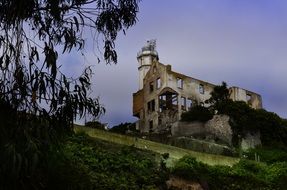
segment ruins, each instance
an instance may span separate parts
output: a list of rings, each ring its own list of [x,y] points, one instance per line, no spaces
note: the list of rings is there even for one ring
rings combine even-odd
[[[139,76],[139,88],[137,92],[133,93],[133,115],[138,118],[136,124],[141,133],[160,133],[164,131],[170,130],[171,125],[176,122],[179,121],[182,113],[189,110],[194,105],[199,105],[208,106],[205,102],[205,100],[209,99],[215,85],[208,82],[190,77],[183,74],[172,71],[171,65],[165,65],[159,62],[158,52],[156,50],[156,40],[149,40],[144,47],[143,46],[137,55]],[[250,105],[253,108],[257,109],[262,108],[262,100],[260,95],[254,92],[238,87],[229,87],[230,95],[230,99],[237,101],[243,101]]]

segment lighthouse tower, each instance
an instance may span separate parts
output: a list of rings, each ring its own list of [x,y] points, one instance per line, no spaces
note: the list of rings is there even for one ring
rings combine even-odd
[[[143,47],[142,48],[140,52],[138,52],[137,57],[138,62],[139,66],[138,65],[139,77],[139,90],[143,89],[143,80],[150,68],[153,62],[153,61],[157,61],[159,58],[158,59],[158,54],[156,50],[156,40],[148,40],[145,46]]]

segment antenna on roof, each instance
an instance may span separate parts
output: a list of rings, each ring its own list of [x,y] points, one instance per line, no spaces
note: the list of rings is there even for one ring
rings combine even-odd
[[[156,48],[156,39],[150,39],[152,40],[148,40],[147,43],[151,50],[155,50]]]

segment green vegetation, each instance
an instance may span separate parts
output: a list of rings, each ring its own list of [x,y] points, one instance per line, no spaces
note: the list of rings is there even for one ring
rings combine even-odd
[[[155,154],[147,151],[140,151],[130,146],[122,146],[93,139],[89,139],[86,135],[81,134],[70,138],[64,144],[60,153],[53,158],[54,162],[50,164],[49,185],[49,189],[97,189],[101,190],[112,189],[132,189],[136,190],[141,189],[158,189],[165,184],[168,174],[166,170],[163,170],[157,162]]]
[[[132,133],[138,133],[137,129],[136,131],[136,127],[135,123],[131,123],[125,122],[127,123],[122,123],[118,125],[114,126],[110,129],[108,130],[111,132],[122,134],[125,134],[129,132]]]
[[[206,103],[210,104],[209,110],[210,109],[213,113],[217,110],[221,110],[222,104],[223,106],[226,102],[230,101],[230,96],[229,91],[227,87],[227,83],[226,82],[222,82],[222,84],[220,85],[215,86],[212,92],[210,93],[211,97],[207,100],[206,99]]]
[[[277,114],[261,109],[256,110],[250,107],[244,102],[237,101],[237,102],[230,101],[223,105],[222,104],[222,109],[217,112],[231,116],[231,126],[234,133],[235,143],[236,145],[238,142],[237,138],[239,134],[241,137],[245,135],[246,132],[255,131],[260,131],[261,137],[262,145],[266,147],[282,147],[287,146],[287,123],[281,118]]]
[[[90,122],[86,122],[85,125],[87,127],[95,128],[104,130],[105,129],[105,125],[101,123],[98,121],[88,121]]]
[[[204,122],[212,118],[214,114],[227,114],[230,118],[230,124],[232,128],[233,134],[233,145],[238,146],[240,139],[250,132],[260,132],[262,145],[265,147],[276,147],[282,149],[286,149],[287,143],[287,123],[286,119],[282,119],[276,114],[272,112],[269,112],[263,109],[255,109],[251,108],[248,104],[242,101],[233,101],[229,99],[229,93],[226,82],[222,82],[223,85],[215,86],[210,99],[205,102],[211,105],[207,108],[201,106],[197,106],[193,107],[190,111],[182,114],[182,121],[200,121]]]
[[[179,159],[186,155],[196,157],[197,160],[206,163],[210,165],[227,165],[231,166],[240,161],[238,158],[231,157],[219,155],[209,154],[180,148],[172,146],[151,141],[136,137],[127,136],[96,129],[80,126],[76,126],[75,129],[76,132],[83,132],[94,138],[104,140],[110,142],[129,146],[133,146],[140,149],[149,150],[159,154],[169,153],[169,158],[167,161],[167,166],[172,166],[174,161]]]
[[[84,69],[82,74],[78,76],[66,76],[62,68],[63,63],[59,63],[59,55],[64,54],[74,53],[84,54],[84,45],[87,38],[84,34],[88,27],[91,31],[95,44],[99,38],[93,36],[101,36],[101,43],[103,51],[98,51],[99,55],[103,52],[103,59],[108,63],[117,63],[117,57],[115,49],[115,43],[118,32],[124,31],[135,24],[138,10],[138,0],[53,0],[1,0],[0,5],[0,74],[1,78],[0,87],[0,183],[0,190],[8,185],[10,189],[46,189],[45,174],[48,167],[50,153],[56,155],[57,151],[49,152],[52,147],[57,148],[64,137],[73,133],[73,121],[79,117],[83,117],[87,114],[97,117],[105,111],[97,99],[90,96],[92,69],[88,67]]]
[[[248,158],[246,159],[254,160],[256,155],[258,160],[259,159],[262,162],[267,162],[265,163],[271,164],[277,162],[282,162],[287,161],[287,153],[286,149],[279,149],[275,147],[273,148],[265,148],[261,147],[261,148],[250,149],[246,152],[244,152],[244,155]]]
[[[200,105],[197,105],[193,107],[187,112],[182,113],[181,117],[181,121],[188,121],[186,122],[194,121],[198,121],[205,122],[211,119],[212,119],[213,115],[211,111],[207,108]]]
[[[261,163],[246,160],[242,160],[237,164],[231,167],[227,166],[210,166],[196,161],[194,158],[186,156],[179,160],[175,165],[172,170],[172,174],[181,177],[185,179],[199,182],[203,187],[207,187],[211,189],[217,190],[244,190],[263,189],[267,190],[282,189],[286,188],[287,182],[287,162],[279,162],[272,164],[268,165]]]
[[[165,181],[168,177],[168,172],[164,162],[165,156],[164,154],[160,163],[160,155],[147,151],[139,150],[131,146],[124,146],[93,139],[84,134],[79,134],[70,136],[57,146],[51,146],[47,151],[47,158],[42,166],[37,168],[37,175],[31,176],[27,175],[28,180],[34,181],[30,184],[22,183],[24,181],[14,181],[14,183],[6,181],[1,181],[0,189],[53,189],[64,189],[76,190],[81,189],[114,190],[135,189],[133,190],[144,189],[159,189],[165,187]]]

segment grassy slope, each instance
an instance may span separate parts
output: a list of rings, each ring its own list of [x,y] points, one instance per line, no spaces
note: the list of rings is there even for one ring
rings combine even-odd
[[[167,163],[168,166],[173,165],[174,161],[179,159],[186,155],[188,155],[196,158],[196,160],[211,165],[224,165],[231,166],[239,162],[238,158],[229,157],[225,156],[209,154],[198,152],[193,151],[180,148],[164,144],[154,142],[139,138],[131,137],[123,135],[112,133],[106,131],[95,129],[85,127],[77,125],[75,125],[75,131],[78,132],[82,131],[92,137],[103,140],[119,144],[131,146],[135,146],[136,148],[149,150],[159,154],[168,153],[170,157]]]

